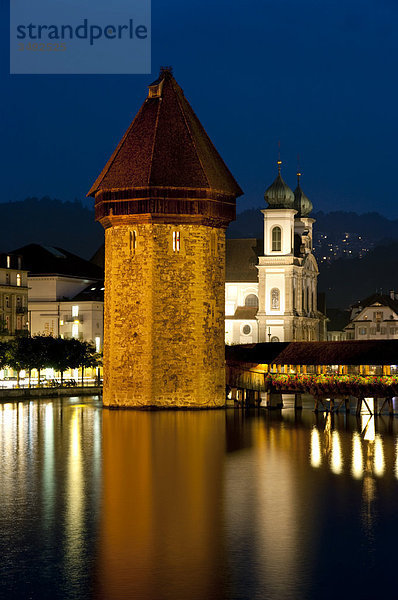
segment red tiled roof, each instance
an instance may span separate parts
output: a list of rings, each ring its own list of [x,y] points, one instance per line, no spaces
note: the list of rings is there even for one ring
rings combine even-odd
[[[150,90],[158,90],[158,96],[147,98],[99,176],[94,183],[87,195],[94,196],[100,190],[107,190],[156,187],[207,189],[220,192],[234,197],[242,195],[242,191],[218,153],[185,97],[182,91],[169,70],[164,70],[158,80],[150,86]]]

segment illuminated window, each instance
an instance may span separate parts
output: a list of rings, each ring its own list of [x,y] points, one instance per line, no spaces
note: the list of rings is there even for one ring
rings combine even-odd
[[[179,252],[180,250],[180,231],[173,231],[173,251],[175,252]]]
[[[359,335],[365,335],[367,333],[367,329],[365,327],[361,327],[360,329],[359,327]]]
[[[258,297],[254,294],[249,294],[245,299],[245,306],[248,307],[254,307],[258,308],[259,304]]]
[[[64,320],[62,319],[61,318],[60,323],[61,326],[64,325]]]
[[[11,257],[9,256],[7,256],[6,260],[7,268],[10,268],[11,266]]]
[[[74,305],[73,307],[72,305],[72,317],[78,317],[79,313],[79,307],[78,305]]]
[[[74,338],[78,338],[79,332],[79,325],[77,323],[73,323],[72,326],[72,337]]]
[[[101,338],[98,336],[96,336],[95,339],[95,348],[97,353],[101,352],[100,351],[100,346]]]
[[[18,273],[16,277],[16,282],[17,286],[21,286],[21,275]]]
[[[272,251],[281,251],[281,238],[282,232],[281,234],[281,229],[278,225],[272,229]]]
[[[279,310],[280,308],[280,292],[278,288],[273,288],[271,291],[271,309],[274,310]]]

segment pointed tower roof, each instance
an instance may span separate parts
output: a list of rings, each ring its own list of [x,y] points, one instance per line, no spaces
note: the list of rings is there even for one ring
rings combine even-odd
[[[165,188],[177,190],[207,190],[235,198],[243,193],[239,186],[218,153],[173,76],[170,67],[162,68],[158,79],[149,86],[149,93],[138,113],[93,185],[87,195],[95,196],[99,192],[122,190],[134,190],[146,188],[162,188],[165,196]]]
[[[281,161],[278,159],[278,174],[275,180],[267,189],[264,195],[264,197],[270,208],[287,209],[285,208],[294,209],[294,193],[281,177]]]
[[[299,171],[297,174],[297,186],[294,192],[294,207],[297,212],[297,217],[307,217],[312,212],[313,206],[311,202],[301,189],[300,182],[301,173]]]

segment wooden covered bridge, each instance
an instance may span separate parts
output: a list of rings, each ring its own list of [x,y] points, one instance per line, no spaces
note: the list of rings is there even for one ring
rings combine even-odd
[[[302,408],[301,394],[311,394],[314,398],[314,411],[321,409],[336,411],[344,405],[345,410],[349,412],[350,402],[356,401],[356,411],[358,415],[364,404],[372,414],[379,414],[387,404],[389,412],[393,415],[393,398],[398,395],[398,340],[371,340],[363,341],[352,340],[333,342],[303,342],[263,343],[244,345],[226,346],[226,379],[229,403],[242,406],[253,405],[261,405],[270,408],[283,408],[283,394],[295,394],[295,408]]]

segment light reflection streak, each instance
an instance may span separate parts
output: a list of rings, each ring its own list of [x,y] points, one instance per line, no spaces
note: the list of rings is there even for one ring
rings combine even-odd
[[[68,568],[69,577],[78,580],[82,563],[82,558],[83,546],[82,541],[83,519],[83,480],[81,446],[81,408],[74,408],[70,429],[68,468],[67,488],[66,533],[66,561]]]
[[[54,470],[54,424],[53,403],[48,403],[45,408],[44,446],[44,452],[43,485],[44,520],[44,522],[47,527],[51,525],[53,517],[55,493]]]
[[[343,464],[341,447],[339,434],[336,430],[332,432],[332,437],[331,441],[332,445],[331,460],[331,469],[334,474],[341,474],[343,469]]]
[[[315,468],[320,467],[322,462],[321,452],[321,448],[320,435],[318,429],[314,426],[311,432],[311,465]]]
[[[374,472],[378,477],[382,477],[384,475],[385,467],[384,453],[383,446],[383,442],[380,434],[376,434],[375,438],[374,449]]]
[[[354,432],[352,442],[352,465],[351,470],[352,476],[356,479],[361,479],[363,476],[363,460],[362,449],[361,438],[358,432]]]

